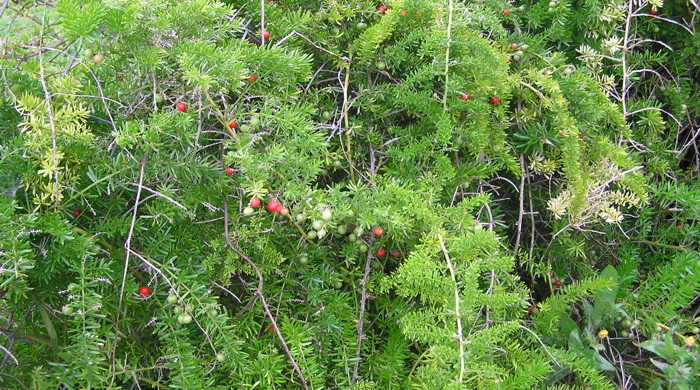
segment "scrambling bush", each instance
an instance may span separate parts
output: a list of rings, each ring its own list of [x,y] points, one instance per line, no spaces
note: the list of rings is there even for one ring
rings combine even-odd
[[[693,76],[697,73],[696,3],[665,5],[656,0],[538,1],[354,1],[60,0],[53,3],[24,1],[0,4],[0,22],[4,28],[2,70],[4,97],[0,102],[0,383],[3,388],[70,389],[290,389],[532,389],[695,388],[700,370],[696,342],[700,260],[698,256],[697,123],[699,109]]]

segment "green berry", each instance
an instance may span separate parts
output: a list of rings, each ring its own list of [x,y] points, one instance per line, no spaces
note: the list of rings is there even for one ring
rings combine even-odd
[[[217,353],[215,359],[219,362],[224,362],[225,358],[225,355],[222,353]]]
[[[62,313],[65,315],[72,315],[73,313],[73,309],[68,305],[64,305],[62,309]]]
[[[306,217],[305,214],[301,213],[299,214],[297,214],[296,217],[295,216],[297,222],[300,222],[304,221]]]
[[[181,313],[177,318],[178,323],[183,324],[188,324],[192,322],[192,318],[189,314],[185,313]]]
[[[173,304],[177,303],[178,300],[176,295],[174,294],[169,294],[166,300],[168,304]]]
[[[243,213],[245,216],[249,216],[253,214],[254,213],[254,209],[250,207],[245,207],[243,211]]]
[[[357,23],[356,27],[361,30],[365,29],[367,26],[367,24],[363,22],[358,22],[360,23]]]
[[[317,237],[320,239],[324,238],[326,234],[327,233],[325,229],[320,229],[317,233]]]
[[[173,308],[175,314],[179,314],[182,313],[183,309],[181,306],[175,306],[174,309]]]
[[[322,211],[321,218],[325,221],[330,221],[332,217],[332,211],[329,209],[325,209]]]
[[[325,223],[321,220],[314,220],[312,224],[313,229],[317,231],[322,229],[324,224]]]
[[[307,238],[311,240],[315,239],[317,236],[317,232],[314,230],[309,230],[311,231],[307,232]]]
[[[92,58],[92,61],[98,65],[103,63],[104,61],[104,55],[100,53],[96,53]]]
[[[308,264],[308,256],[306,255],[302,255],[301,257],[300,255],[299,262],[302,264]]]
[[[341,225],[339,226],[338,226],[337,230],[340,235],[342,235],[346,234],[347,230],[347,229],[346,225]]]

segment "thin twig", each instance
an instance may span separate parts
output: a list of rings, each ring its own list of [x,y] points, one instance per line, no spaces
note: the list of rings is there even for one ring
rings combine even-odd
[[[517,255],[519,249],[521,238],[522,228],[522,224],[524,212],[524,190],[525,180],[526,176],[524,168],[524,158],[522,154],[520,156],[520,164],[522,169],[520,185],[519,194],[519,211],[517,223],[517,231],[516,240],[514,248],[514,255],[518,256]]]
[[[261,39],[261,43],[263,47],[265,44],[265,38],[264,34],[265,30],[265,0],[260,0],[260,6],[261,8],[260,13],[261,11],[260,18],[260,25],[261,31],[260,30]]]
[[[364,320],[366,308],[367,294],[367,290],[366,286],[368,281],[371,269],[371,262],[373,257],[372,250],[374,242],[374,236],[372,236],[368,244],[363,277],[360,282],[361,289],[360,306],[357,324],[357,334],[355,356],[356,357],[353,369],[353,374],[351,380],[351,384],[356,383],[359,378],[359,366],[361,359],[362,340],[367,337],[364,333]]]
[[[123,303],[123,299],[127,273],[131,254],[131,240],[132,238],[138,210],[138,206],[141,195],[141,187],[143,183],[145,164],[145,160],[140,163],[139,186],[136,197],[134,210],[132,216],[129,232],[124,244],[125,252],[125,260],[124,264],[117,311],[114,323],[116,330],[115,334],[119,334],[118,327],[119,321]],[[117,340],[115,340],[112,352],[112,383],[115,379]]]
[[[242,302],[237,296],[237,295],[230,291],[230,290],[214,281],[213,284],[216,287],[226,292],[236,299],[239,303],[243,303]]]
[[[445,59],[445,66],[444,70],[445,86],[443,96],[443,111],[447,111],[447,102],[449,83],[449,70],[450,50],[452,34],[451,33],[453,14],[453,9],[454,7],[453,0],[448,0],[448,13],[447,32],[446,30],[447,37]]]
[[[461,316],[460,302],[459,291],[457,283],[455,271],[447,250],[442,236],[438,235],[439,244],[446,260],[447,264],[454,287],[455,314],[456,318],[457,332],[456,336],[459,342],[460,358],[460,373],[458,379],[460,383],[463,381],[465,370],[465,358],[464,343]]]
[[[348,57],[339,55],[329,50],[324,48],[313,42],[313,41],[302,34],[294,30],[275,44],[275,46],[278,46],[285,41],[293,36],[298,36],[305,40],[311,45],[317,49],[340,59],[349,64],[353,62]]]
[[[264,281],[262,273],[257,265],[245,254],[234,245],[230,240],[228,229],[229,214],[228,211],[228,202],[226,197],[224,197],[224,234],[226,243],[228,247],[253,268],[258,278],[258,285],[254,295],[261,300],[264,312],[270,321],[274,331],[281,344],[282,348],[300,379],[302,385],[305,390],[309,389],[308,383],[305,379],[300,367],[297,363],[290,351],[284,337],[281,333],[274,317],[271,312],[263,293]]]
[[[138,209],[138,205],[141,197],[144,175],[145,161],[140,162],[140,170],[139,183],[136,196],[135,205],[136,205],[133,210],[130,227],[127,238],[124,244],[125,251],[126,251],[119,297],[115,323],[118,323],[119,318],[122,306],[127,273],[131,254],[131,238],[132,240]]]
[[[154,196],[158,196],[163,198],[174,204],[176,206],[182,209],[187,212],[188,210],[185,206],[166,195],[158,191],[152,189],[148,187],[141,184],[133,183],[126,183],[131,185],[136,186],[141,190],[142,189],[152,193]]]
[[[349,115],[348,94],[350,74],[350,63],[346,68],[345,80],[342,84],[343,95],[342,112],[340,120],[344,121],[345,130],[346,150],[346,156],[348,160],[351,179],[353,182],[355,181],[354,168],[352,157],[351,141],[350,134]],[[341,138],[342,141],[342,135]]]
[[[52,165],[54,181],[53,195],[54,207],[58,208],[59,200],[59,192],[60,188],[59,183],[59,178],[57,162],[57,135],[52,106],[51,101],[51,96],[46,85],[44,64],[43,63],[43,51],[40,50],[38,54],[39,72],[39,80],[44,94],[51,133],[52,153]],[[41,47],[43,44],[46,12],[46,8],[42,16],[41,32],[39,44]]]
[[[8,349],[1,345],[0,344],[0,349],[2,349],[6,354],[8,356],[14,361],[15,365],[19,366],[19,363],[17,359],[15,357]]]
[[[542,346],[547,354],[555,364],[559,367],[561,367],[560,363],[557,361],[555,357],[551,354],[547,348],[547,346],[543,343],[541,339],[538,335],[528,328],[522,325],[519,325],[519,329],[520,328],[528,332],[533,335]]]

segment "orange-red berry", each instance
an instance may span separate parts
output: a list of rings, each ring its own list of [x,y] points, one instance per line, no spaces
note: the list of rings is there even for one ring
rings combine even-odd
[[[150,287],[146,286],[141,286],[140,288],[139,286],[138,292],[141,296],[146,297],[150,296],[152,294],[152,290]]]
[[[282,206],[275,200],[272,200],[268,202],[266,207],[269,212],[276,212],[278,207]]]

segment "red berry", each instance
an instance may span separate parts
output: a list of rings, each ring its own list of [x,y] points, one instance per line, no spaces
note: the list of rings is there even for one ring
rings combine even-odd
[[[228,127],[231,129],[236,129],[238,127],[238,123],[235,121],[231,121],[228,123]]]
[[[505,15],[506,16],[510,14],[510,11],[508,9],[504,9],[502,12],[504,16]]]
[[[391,256],[395,258],[399,258],[400,256],[400,255],[399,251],[395,250],[392,250],[390,253]]]
[[[176,104],[176,109],[181,112],[185,112],[187,108],[186,104],[181,102],[180,102]]]
[[[152,289],[146,286],[141,286],[140,288],[139,286],[138,292],[141,296],[146,297],[150,296],[152,293]]]
[[[234,169],[230,167],[228,167],[224,169],[224,173],[229,176],[233,176],[234,174]]]
[[[463,93],[460,95],[460,99],[464,101],[468,101],[470,99],[470,95],[465,93]]]
[[[269,212],[276,212],[277,208],[278,208],[279,204],[276,200],[272,200],[268,202],[266,207]]]
[[[658,11],[656,8],[651,8],[649,13],[652,15],[657,15]]]
[[[384,13],[389,9],[384,5],[383,4],[379,6],[378,5],[377,9],[379,12]]]
[[[254,208],[258,208],[261,204],[261,199],[256,197],[252,197],[249,203],[250,208],[251,207]]]
[[[274,212],[279,213],[283,213],[281,212],[285,209],[283,205],[284,204],[279,203],[278,202],[275,208]]]
[[[271,334],[274,333],[275,328],[274,325],[270,325],[267,329],[267,332]]]
[[[73,217],[77,218],[78,217],[81,215],[81,211],[78,209],[73,209],[71,213]]]
[[[384,257],[386,254],[386,250],[383,248],[378,248],[375,253],[377,257]]]
[[[490,103],[494,105],[496,105],[500,104],[500,99],[498,97],[494,96],[490,98]]]
[[[515,50],[520,46],[516,43],[512,43],[510,46],[512,50]]]
[[[562,282],[560,280],[556,280],[554,283],[556,287],[557,286],[558,287],[562,285]]]
[[[400,10],[399,12],[402,16],[406,16],[407,14],[408,13],[404,10]]]
[[[257,80],[257,76],[255,75],[250,75],[249,77],[248,75],[248,80],[252,82],[255,82]]]
[[[266,31],[263,31],[262,33],[262,37],[265,39],[269,39],[270,37],[270,32]]]
[[[382,228],[379,226],[377,226],[373,228],[373,234],[377,237],[381,237],[383,234],[384,233]]]

